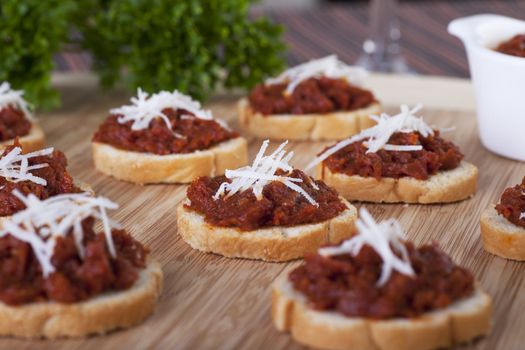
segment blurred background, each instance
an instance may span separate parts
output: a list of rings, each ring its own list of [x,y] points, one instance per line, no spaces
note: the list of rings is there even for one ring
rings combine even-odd
[[[288,65],[292,66],[308,60],[334,54],[347,64],[358,64],[372,71],[460,77],[469,77],[465,51],[459,40],[447,33],[447,24],[453,19],[475,14],[490,13],[525,19],[525,0],[236,0],[0,0],[0,81],[9,81],[14,88],[25,90],[27,99],[37,108],[49,110],[60,105],[60,95],[50,82],[62,73],[92,73],[104,88],[124,86],[131,92],[140,87],[148,92],[177,89],[203,101],[215,91],[229,89],[248,90],[268,77],[279,73]]]
[[[287,64],[294,65],[309,59],[335,53],[345,62],[354,63],[362,53],[363,42],[370,36],[370,25],[369,20],[371,1],[381,2],[386,0],[359,1],[354,0],[264,0],[251,7],[252,16],[268,15],[274,22],[284,25],[285,29],[283,38],[288,47],[286,58]],[[469,76],[465,53],[460,41],[448,34],[446,29],[448,22],[455,18],[478,13],[495,13],[525,19],[525,0],[402,0],[396,6],[401,36],[399,40],[401,53],[413,73],[465,77]],[[91,64],[89,54],[63,53],[56,57],[57,69],[61,71],[79,71],[88,70]]]

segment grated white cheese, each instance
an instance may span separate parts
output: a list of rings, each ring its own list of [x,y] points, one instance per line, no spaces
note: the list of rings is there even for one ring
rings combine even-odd
[[[433,130],[421,117],[418,117],[414,114],[421,110],[422,106],[418,105],[411,109],[406,105],[402,105],[400,114],[390,116],[384,113],[380,116],[371,116],[369,117],[378,123],[370,128],[363,130],[358,134],[350,137],[339,142],[327,149],[308,164],[305,170],[306,172],[340,150],[355,142],[366,140],[363,144],[368,148],[367,153],[374,153],[382,149],[389,151],[418,151],[424,148],[420,145],[394,145],[388,144],[388,141],[394,133],[399,132],[405,133],[418,132],[425,137],[435,134]]]
[[[265,156],[264,154],[269,144],[269,140],[265,140],[260,149],[251,166],[247,166],[234,170],[226,170],[225,175],[231,182],[223,182],[215,194],[213,199],[217,200],[223,196],[226,198],[235,194],[235,193],[251,189],[258,200],[261,199],[264,186],[271,181],[278,181],[305,197],[308,202],[313,205],[318,206],[318,204],[305,190],[295,183],[302,182],[302,179],[285,176],[274,175],[279,168],[287,172],[294,170],[289,163],[293,155],[292,151],[287,154],[284,149],[288,141],[283,142],[272,154]],[[308,184],[315,190],[319,189],[312,180]]]
[[[172,127],[169,119],[162,111],[167,108],[186,110],[195,116],[183,115],[182,118],[191,118],[195,117],[206,120],[214,120],[211,111],[202,109],[201,104],[190,97],[181,93],[176,90],[172,92],[164,91],[150,95],[139,88],[137,92],[137,97],[131,97],[131,105],[124,105],[119,108],[111,109],[110,113],[114,115],[119,115],[118,122],[122,124],[132,121],[131,130],[140,130],[148,128],[151,121],[160,117],[171,131]],[[221,120],[215,120],[219,123],[227,129],[227,125]]]
[[[520,220],[525,218],[525,212],[521,212],[520,215]]]
[[[75,244],[81,258],[85,256],[83,241],[82,220],[91,216],[101,221],[103,226],[107,247],[112,257],[117,257],[110,229],[121,227],[107,217],[106,210],[118,208],[118,205],[103,197],[94,197],[89,193],[63,194],[55,196],[42,200],[32,194],[25,196],[17,190],[12,193],[23,202],[27,208],[16,213],[3,223],[3,227],[0,231],[0,237],[10,234],[14,237],[31,245],[33,251],[41,266],[44,278],[56,270],[51,260],[54,252],[57,237],[64,237],[71,231],[74,236]]]
[[[23,97],[25,91],[19,90],[13,90],[8,82],[5,81],[0,84],[0,110],[8,106],[11,106],[16,108],[23,112],[26,118],[33,121],[33,116],[29,109],[29,105],[27,101]]]
[[[46,156],[52,154],[54,150],[52,147],[25,154],[22,154],[22,149],[19,147],[15,147],[6,155],[0,158],[0,176],[6,178],[7,181],[13,182],[30,181],[37,184],[45,186],[47,185],[47,181],[40,177],[34,175],[29,171],[47,167],[48,163],[42,163],[29,165],[29,159],[38,156]]]
[[[328,78],[339,79],[344,79],[349,83],[357,85],[361,85],[363,78],[367,76],[367,71],[360,67],[347,65],[338,59],[336,55],[330,55],[323,58],[312,60],[294,67],[290,68],[274,78],[267,79],[265,83],[269,84],[288,83],[286,91],[290,95],[301,82],[310,78],[315,78],[323,76]]]
[[[405,238],[404,233],[398,221],[391,219],[377,223],[365,208],[361,208],[359,212],[360,216],[356,223],[358,233],[338,246],[334,247],[325,247],[319,249],[319,254],[325,256],[348,254],[354,256],[358,255],[364,245],[369,245],[378,253],[382,260],[382,269],[380,277],[377,282],[377,286],[382,286],[389,280],[392,273],[395,270],[402,274],[409,276],[415,276],[404,242]]]

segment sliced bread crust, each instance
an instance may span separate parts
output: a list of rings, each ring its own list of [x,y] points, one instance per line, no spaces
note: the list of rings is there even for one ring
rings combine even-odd
[[[350,176],[342,173],[333,173],[326,167],[321,164],[317,165],[316,174],[317,178],[321,179],[328,185],[334,188],[345,198],[351,201],[359,201],[385,203],[418,203],[422,204],[455,202],[468,198],[474,194],[476,190],[478,173],[477,167],[463,160],[458,167],[452,170],[439,172],[426,180],[420,180],[408,177],[398,179],[390,178],[383,178],[379,180],[373,177],[365,177],[354,175]]]
[[[352,111],[336,112],[321,114],[294,115],[286,114],[265,116],[260,113],[256,112],[251,108],[247,99],[243,98],[238,102],[237,107],[240,125],[253,135],[259,138],[296,140],[338,140],[358,133],[362,130],[375,125],[375,122],[369,118],[369,115],[375,115],[381,113],[381,108],[378,103],[374,103],[367,107]]]
[[[32,122],[31,128],[28,134],[19,138],[23,153],[28,153],[39,150],[44,148],[45,142],[45,138],[44,133],[40,126],[36,123]],[[0,150],[3,150],[9,146],[13,145],[14,139],[4,141],[0,142]]]
[[[201,176],[215,176],[224,174],[226,169],[234,169],[246,164],[248,160],[246,139],[238,137],[219,144],[209,149],[185,154],[159,155],[121,150],[108,144],[93,142],[92,147],[95,167],[104,174],[110,175],[118,179],[133,182],[138,184],[159,183],[188,183]]]
[[[493,205],[491,208],[487,209],[482,213],[480,221],[481,235],[484,248],[488,252],[499,256],[508,259],[523,261],[525,260],[525,229],[516,225],[509,221],[504,217],[498,214]]]
[[[184,240],[193,248],[205,252],[210,252],[233,258],[244,258],[278,262],[291,260],[303,257],[305,253],[315,252],[319,246],[328,243],[337,243],[355,234],[355,222],[358,213],[354,207],[343,199],[348,208],[336,217],[319,223],[294,226],[290,227],[274,227],[248,231],[243,231],[233,228],[217,227],[205,222],[203,215],[183,207],[187,200],[180,203],[177,208],[177,220],[178,232]]]
[[[417,318],[409,319],[373,320],[363,318],[347,317],[335,312],[321,312],[308,307],[305,296],[294,290],[286,275],[281,275],[273,285],[272,302],[272,316],[275,327],[281,331],[288,331],[296,341],[305,345],[322,349],[339,350],[404,350],[435,349],[450,346],[471,340],[488,333],[491,327],[492,300],[481,288],[477,287],[474,294],[470,297],[456,302],[444,309],[427,313]]]
[[[13,336],[23,338],[41,338],[80,337],[95,334],[103,334],[116,329],[128,328],[141,322],[153,312],[158,298],[162,292],[163,276],[160,265],[155,262],[149,262],[146,268],[140,272],[139,277],[134,286],[124,291],[112,291],[82,302],[71,304],[62,304],[54,302],[40,302],[14,306],[0,303],[0,336]]]

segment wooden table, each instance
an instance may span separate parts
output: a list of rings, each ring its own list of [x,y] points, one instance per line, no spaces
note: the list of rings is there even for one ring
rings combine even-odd
[[[277,332],[272,325],[270,317],[270,293],[272,280],[301,262],[271,263],[226,258],[193,250],[177,236],[175,206],[185,195],[185,186],[167,185],[139,186],[114,180],[95,171],[91,158],[90,138],[99,123],[105,118],[108,109],[128,101],[125,92],[103,92],[98,90],[92,76],[59,76],[56,81],[64,96],[63,108],[58,111],[40,116],[49,143],[65,152],[69,160],[69,169],[75,177],[92,184],[97,193],[120,203],[121,208],[113,214],[136,237],[151,247],[153,257],[161,262],[165,277],[165,288],[154,315],[141,325],[128,330],[115,332],[106,336],[75,340],[44,341],[0,340],[0,349],[132,349],[156,348],[164,349],[300,349],[289,335]],[[479,233],[479,218],[482,211],[497,200],[503,189],[520,181],[525,174],[525,165],[488,153],[479,143],[474,116],[472,89],[467,81],[432,78],[371,76],[369,83],[391,111],[401,102],[413,103],[419,100],[430,106],[425,113],[430,122],[443,127],[456,125],[457,130],[447,136],[459,144],[467,159],[480,168],[479,188],[474,198],[455,204],[418,206],[365,204],[378,219],[393,217],[399,219],[409,236],[418,243],[436,241],[460,264],[472,269],[484,288],[494,297],[494,329],[489,336],[464,349],[520,349],[525,325],[525,295],[523,291],[525,264],[495,257],[483,251]],[[322,143],[295,143],[290,145],[298,156],[291,162],[300,168],[322,147]],[[222,96],[210,102],[216,116],[234,121],[234,97]],[[259,149],[260,141],[250,139],[250,157]]]

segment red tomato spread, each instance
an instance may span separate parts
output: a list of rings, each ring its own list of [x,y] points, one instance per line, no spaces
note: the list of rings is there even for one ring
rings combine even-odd
[[[238,136],[237,132],[226,129],[214,120],[206,120],[193,117],[191,113],[181,109],[176,110],[169,108],[162,111],[168,117],[172,128],[168,128],[164,121],[159,118],[152,121],[147,129],[139,130],[131,130],[131,121],[124,124],[118,122],[118,115],[111,115],[99,128],[93,137],[93,141],[108,144],[123,150],[161,155],[184,153],[190,153],[199,150],[204,150]]]
[[[379,255],[369,246],[365,245],[355,257],[349,254],[327,257],[315,254],[306,255],[304,264],[291,272],[289,278],[295,289],[306,297],[310,305],[317,310],[338,312],[349,317],[362,317],[376,319],[402,318],[414,317],[433,310],[445,308],[455,301],[470,295],[474,292],[474,277],[468,270],[458,266],[441,250],[435,245],[425,245],[417,248],[407,241],[406,245],[411,263],[416,275],[415,277],[406,276],[394,270],[389,280],[380,288],[376,284],[381,272],[382,261]]]
[[[67,160],[65,156],[61,151],[55,150],[50,156],[40,156],[29,158],[28,165],[47,163],[48,166],[38,169],[30,170],[32,174],[48,181],[46,186],[40,185],[28,180],[19,182],[12,182],[0,176],[0,216],[9,216],[25,208],[22,202],[12,194],[13,190],[17,189],[24,195],[31,193],[35,195],[40,199],[45,199],[59,194],[68,193],[80,192],[79,188],[75,186],[73,178],[68,173],[66,169],[67,164]],[[3,156],[10,152],[13,148],[19,144],[14,145],[5,150]]]
[[[504,42],[498,45],[496,51],[506,54],[521,57],[525,57],[525,34],[519,34]]]
[[[451,170],[457,168],[464,156],[454,144],[441,138],[436,130],[433,136],[424,137],[418,133],[395,133],[387,143],[394,145],[422,145],[423,149],[419,151],[389,151],[382,149],[375,153],[367,153],[367,148],[363,145],[363,141],[355,142],[340,150],[323,161],[323,167],[326,166],[332,173],[343,173],[349,175],[357,175],[365,177],[374,177],[378,179],[385,177],[395,178],[408,177],[425,180],[439,171]]]
[[[503,193],[501,197],[500,203],[496,205],[496,209],[498,213],[514,224],[521,227],[525,228],[525,177],[524,177],[521,184],[506,189]]]
[[[309,181],[314,181],[300,170],[294,170],[286,176],[303,179],[303,182],[296,183],[312,197],[319,205],[318,207],[308,202],[303,195],[289,188],[281,182],[273,181],[265,185],[261,199],[257,199],[251,190],[236,193],[230,197],[216,199],[212,198],[222,183],[229,180],[223,176],[213,178],[207,177],[202,177],[193,182],[187,190],[187,195],[190,202],[186,207],[204,215],[206,222],[216,226],[227,227],[234,227],[244,231],[275,226],[291,226],[321,222],[333,218],[346,209],[346,205],[341,201],[336,191],[329,187],[321,181],[314,182],[320,190],[315,190],[309,185]]]
[[[350,111],[367,107],[376,101],[374,95],[369,91],[352,85],[341,79],[322,78],[310,78],[300,83],[291,94],[286,93],[287,84],[273,84],[269,85],[261,84],[256,86],[250,93],[248,98],[252,109],[264,115],[279,114],[302,114],[325,113],[340,111]]]
[[[5,141],[13,139],[19,137],[25,136],[29,134],[31,127],[31,123],[26,117],[22,111],[15,108],[11,106],[7,106],[3,108],[0,108],[0,141]]]
[[[112,257],[107,248],[104,233],[95,233],[93,227],[94,221],[91,217],[82,222],[84,234],[85,258],[81,259],[78,252],[71,232],[63,238],[59,237],[56,244],[52,261],[55,271],[46,278],[43,277],[41,267],[32,250],[31,245],[19,240],[8,234],[0,239],[0,301],[10,305],[16,305],[41,301],[55,301],[61,303],[75,303],[98,295],[106,291],[117,290],[123,290],[131,287],[137,279],[140,269],[145,267],[148,250],[123,230],[113,230],[112,234],[116,252],[116,258]]]

